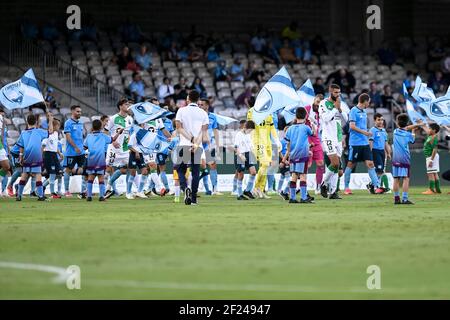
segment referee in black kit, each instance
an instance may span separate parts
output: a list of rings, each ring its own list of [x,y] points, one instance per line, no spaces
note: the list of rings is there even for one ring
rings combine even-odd
[[[181,189],[185,192],[184,201],[186,205],[197,205],[197,195],[199,182],[200,170],[201,156],[203,152],[202,146],[202,142],[209,141],[208,130],[209,119],[207,113],[197,105],[200,96],[197,91],[193,90],[188,93],[187,101],[188,105],[179,109],[176,115],[176,126],[177,132],[180,138],[180,143],[176,150],[176,155],[174,167],[177,171],[179,177]],[[185,176],[188,165],[191,167],[192,181],[192,191],[187,185]]]

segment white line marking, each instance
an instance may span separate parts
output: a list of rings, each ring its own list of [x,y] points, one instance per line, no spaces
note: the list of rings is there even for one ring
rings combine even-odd
[[[0,268],[7,268],[27,270],[32,270],[39,271],[56,274],[56,276],[51,280],[55,283],[65,283],[68,276],[65,268],[54,266],[35,264],[26,263],[10,262],[0,261]]]

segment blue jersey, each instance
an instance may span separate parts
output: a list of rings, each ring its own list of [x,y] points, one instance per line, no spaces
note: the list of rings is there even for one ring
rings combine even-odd
[[[287,143],[286,139],[281,139],[281,147],[282,145],[281,151],[280,151],[283,156],[286,154],[287,148]]]
[[[64,133],[70,133],[72,139],[75,144],[78,148],[80,152],[78,153],[75,151],[74,147],[67,142],[66,143],[66,147],[64,156],[66,157],[82,155],[84,154],[83,149],[83,123],[80,121],[76,121],[72,119],[68,119],[65,123],[64,128]]]
[[[214,130],[219,128],[219,125],[217,120],[217,116],[213,113],[209,112],[208,115],[209,122],[208,127],[208,133],[210,140],[210,146],[215,144]],[[203,146],[204,150],[207,150],[208,143],[203,143]]]
[[[112,142],[112,138],[104,133],[98,132],[95,132],[88,134],[84,142],[84,147],[89,151],[87,159],[87,164],[86,169],[91,170],[104,170],[106,167],[106,156],[105,151],[108,145]]]
[[[308,136],[312,136],[312,132],[310,127],[304,124],[294,124],[288,128],[285,138],[290,144],[290,152],[289,159],[291,163],[302,162],[307,162],[309,155],[309,147]]]
[[[372,127],[369,131],[373,134],[372,135],[368,140],[373,141],[372,149],[380,150],[384,150],[385,148],[385,144],[388,140],[388,136],[386,130],[383,128]]]
[[[394,166],[405,166],[403,165],[409,166],[410,162],[410,155],[409,144],[415,142],[415,139],[411,132],[398,128],[394,130],[393,139],[393,155],[392,162]]]
[[[16,142],[10,150],[10,153],[17,155],[19,155],[20,151],[20,148]]]
[[[18,146],[24,149],[23,156],[23,167],[42,167],[43,159],[41,146],[44,139],[48,138],[49,134],[47,130],[44,130],[40,128],[30,128],[32,129],[27,129],[22,132],[17,143]]]
[[[357,128],[362,130],[367,131],[367,115],[366,111],[355,106],[350,110],[349,117],[349,122],[354,122]],[[350,128],[349,145],[352,146],[363,146],[369,144],[368,137],[361,133],[355,131]]]

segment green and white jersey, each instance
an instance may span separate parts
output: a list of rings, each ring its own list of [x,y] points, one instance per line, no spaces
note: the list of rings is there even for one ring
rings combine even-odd
[[[424,144],[423,150],[424,152],[425,157],[427,158],[431,157],[434,149],[437,149],[438,145],[438,138],[436,134],[433,138],[433,136],[428,136]]]
[[[117,141],[121,146],[120,150],[115,150],[118,152],[127,152],[128,150],[129,132],[133,124],[133,118],[130,116],[121,116],[120,114],[116,114],[110,117],[108,123],[105,129],[110,133],[111,137],[115,136],[118,131],[123,128],[124,130],[122,134],[118,137]]]
[[[335,109],[334,103],[328,100],[329,99],[325,99],[320,102],[319,107],[319,112],[321,135],[321,141],[329,140],[333,142],[342,142],[343,136],[342,124],[341,120],[346,120],[346,115],[344,112],[341,114],[336,107]]]
[[[158,130],[163,129],[165,128],[164,124],[162,120],[163,119],[154,119],[156,120],[151,120],[146,123],[145,124],[144,129],[154,133],[158,133]]]

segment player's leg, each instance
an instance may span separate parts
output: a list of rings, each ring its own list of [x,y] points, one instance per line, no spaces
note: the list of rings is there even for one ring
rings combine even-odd
[[[302,173],[299,177],[300,183],[301,203],[313,203],[313,198],[308,197],[307,186],[307,175],[306,173]],[[306,164],[305,165],[306,167]]]
[[[212,195],[212,193],[209,187],[209,171],[207,166],[205,153],[203,152],[202,154],[200,168],[200,179],[202,180],[205,190],[205,194],[208,195]]]
[[[400,186],[400,178],[394,175],[393,189],[394,193],[394,204],[401,204],[400,195],[400,190],[399,192]],[[393,174],[395,174],[395,166],[393,172]]]
[[[249,199],[244,196],[243,195],[243,188],[244,170],[240,170],[239,174],[238,172],[237,190],[237,200],[247,200]],[[244,168],[242,169],[245,169],[245,165]]]
[[[65,193],[65,197],[72,197],[72,193],[71,195],[69,188],[70,188],[70,177],[72,173],[72,170],[74,166],[73,161],[74,159],[75,158],[66,156],[63,161],[64,173],[64,181]]]
[[[316,192],[314,193],[319,194],[320,192],[320,186],[323,180],[323,176],[325,172],[324,159],[323,152],[321,149],[320,152],[316,150],[312,157],[316,158],[315,162],[316,166]],[[316,154],[319,153],[318,155]]]
[[[435,185],[435,192],[439,194],[442,193],[440,186],[440,183],[439,172],[435,172],[437,173],[434,173]]]
[[[97,176],[99,187],[99,201],[105,201],[105,181],[104,174],[98,174]]]
[[[140,198],[147,198],[147,197],[144,192],[144,189],[147,183],[148,177],[148,168],[145,166],[141,168],[140,172],[141,174],[141,178],[139,183],[138,192],[136,195],[137,196]]]
[[[191,204],[197,204],[197,197],[198,187],[200,179],[200,167],[202,151],[200,148],[195,151],[196,152],[191,154],[191,164],[190,164],[192,179],[191,187],[192,192],[191,199]]]
[[[352,193],[350,186],[351,175],[354,165],[352,161],[350,160],[349,160],[345,169],[344,176],[344,194],[347,195],[351,195]]]
[[[2,186],[2,183],[5,178],[7,180],[6,176],[10,169],[10,165],[8,157],[7,157],[5,149],[1,149],[0,152],[0,186]]]
[[[36,171],[35,175],[36,183],[36,192],[38,196],[38,200],[41,201],[47,200],[44,193],[42,179],[41,168],[37,168]]]
[[[236,169],[235,172],[233,180],[233,188],[231,194],[232,195],[237,195],[237,184],[238,176],[238,172]]]
[[[290,198],[289,203],[297,203],[296,196],[297,180],[298,176],[296,172],[294,171],[295,169],[295,165],[293,164],[291,164],[291,169],[290,167],[291,174],[290,185],[290,189],[289,187],[290,192],[289,194]]]
[[[407,176],[403,178],[403,182],[402,189],[403,193],[402,194],[402,204],[414,204],[408,199],[409,185],[409,176],[408,178]]]
[[[423,194],[428,195],[436,193],[435,192],[435,182],[434,173],[427,173],[427,177],[429,185],[429,189],[423,192],[421,193]]]
[[[179,202],[181,190],[180,189],[180,183],[178,175],[177,167],[178,166],[174,165],[173,172],[174,191],[174,202],[177,203]]]
[[[134,166],[133,168],[129,168],[128,173],[126,184],[126,198],[130,200],[135,199],[135,198],[132,192],[132,188],[133,184],[136,174],[136,169]]]
[[[164,187],[165,191],[165,193],[169,193],[170,191],[169,185],[166,173],[166,155],[160,154],[158,154],[158,157],[160,157],[158,160],[159,176],[162,183]]]
[[[87,181],[87,191],[86,200],[88,201],[92,201],[93,191],[93,183],[95,179],[95,175],[90,172],[88,172]]]

